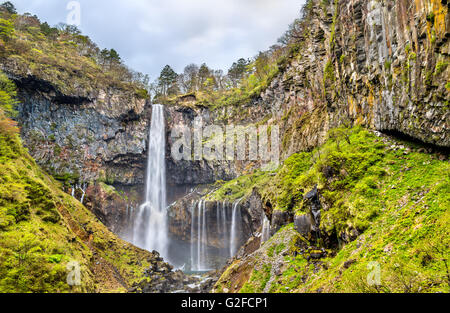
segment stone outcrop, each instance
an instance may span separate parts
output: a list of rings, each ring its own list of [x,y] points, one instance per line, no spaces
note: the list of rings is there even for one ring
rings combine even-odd
[[[328,129],[342,125],[360,124],[380,131],[403,134],[421,141],[443,147],[450,147],[450,138],[448,131],[450,117],[448,107],[450,98],[448,90],[450,35],[450,20],[447,1],[429,0],[407,1],[339,0],[324,6],[320,1],[311,1],[304,10],[304,35],[295,52],[291,54],[285,70],[282,75],[273,80],[270,86],[261,96],[265,102],[271,103],[272,114],[284,123],[283,156],[314,147],[322,143]]]
[[[145,173],[145,157],[148,123],[148,112],[145,100],[139,99],[125,91],[115,89],[99,90],[94,93],[65,95],[49,83],[33,77],[13,77],[18,87],[18,96],[20,101],[18,118],[21,126],[22,137],[31,154],[39,164],[57,177],[72,177],[76,180],[83,182],[98,180],[107,181],[111,183],[130,185],[143,182]]]
[[[319,197],[319,192],[316,185],[314,189],[307,193],[304,197],[306,204],[309,208],[309,212],[305,214],[295,216],[294,221],[295,229],[303,236],[308,239],[312,238],[314,235],[314,238],[320,238],[320,228],[321,208],[322,206]]]

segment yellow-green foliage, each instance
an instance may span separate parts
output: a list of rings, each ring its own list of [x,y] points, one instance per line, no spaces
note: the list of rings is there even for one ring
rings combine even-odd
[[[104,226],[80,203],[60,190],[60,185],[42,171],[24,149],[17,134],[4,133],[0,128],[0,292],[70,292],[125,291],[133,281],[138,279],[149,262],[151,255],[126,243],[115,236]],[[79,262],[81,269],[81,286],[70,287],[66,281],[68,272],[66,267],[70,261]],[[120,275],[124,283],[117,283],[116,275]]]
[[[11,82],[3,72],[0,72],[0,112],[6,114],[10,116],[15,114],[14,108],[17,103],[15,99],[16,95],[16,87],[13,82]]]
[[[274,209],[303,213],[310,209],[303,205],[303,194],[318,184],[323,206],[322,212],[321,231],[329,236],[339,236],[355,228],[360,233],[359,237],[315,264],[306,261],[300,256],[286,258],[282,276],[271,282],[270,292],[314,292],[318,290],[337,292],[449,292],[450,277],[448,259],[450,248],[450,166],[448,161],[440,161],[433,155],[415,151],[417,146],[405,142],[385,144],[382,139],[361,128],[350,129],[340,128],[330,132],[329,140],[322,146],[309,153],[296,154],[289,158],[273,179],[267,184],[255,186],[267,201],[271,201]],[[371,262],[378,262],[381,272],[381,285],[369,285],[366,278],[373,270]],[[278,249],[275,245],[267,252],[273,256]]]
[[[60,30],[49,27],[47,23],[42,23],[34,17],[17,15],[2,11],[0,15],[0,60],[15,72],[14,74],[26,77],[31,74],[40,79],[50,82],[63,93],[69,95],[75,94],[82,89],[86,94],[110,87],[124,90],[140,98],[148,98],[148,94],[141,83],[133,79],[132,73],[118,60],[112,61],[108,64],[100,59],[100,50],[87,36],[83,36],[79,31],[68,28]]]

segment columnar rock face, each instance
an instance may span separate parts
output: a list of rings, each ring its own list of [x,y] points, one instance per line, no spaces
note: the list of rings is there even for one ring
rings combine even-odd
[[[380,130],[401,133],[428,143],[444,147],[450,147],[449,124],[449,94],[448,89],[450,41],[448,5],[446,0],[386,1],[362,0],[340,1],[311,1],[304,10],[304,36],[283,65],[280,74],[261,95],[241,107],[207,108],[196,103],[195,97],[187,97],[175,105],[167,107],[168,146],[167,150],[169,182],[176,185],[192,185],[230,179],[242,173],[246,165],[238,162],[198,161],[193,162],[174,160],[171,156],[171,146],[176,139],[170,137],[174,125],[183,124],[192,129],[195,118],[201,117],[205,125],[214,123],[224,125],[232,123],[251,124],[270,117],[270,123],[280,124],[283,143],[282,148],[283,156],[311,148],[322,142],[329,128],[347,123],[357,123]],[[145,170],[147,132],[150,113],[145,101],[126,91],[110,88],[106,90],[79,90],[72,94],[64,94],[49,83],[30,76],[26,77],[15,75],[14,65],[3,68],[18,84],[21,103],[19,117],[27,146],[39,163],[59,174],[74,174],[86,181],[101,178],[113,183],[126,184],[142,183]]]
[[[344,124],[359,124],[382,131],[400,133],[437,146],[449,147],[450,139],[448,135],[449,119],[449,85],[450,20],[447,1],[432,0],[400,1],[342,0],[323,6],[321,1],[311,1],[305,11],[304,25],[305,33],[297,48],[291,55],[284,73],[273,81],[271,85],[262,95],[263,101],[271,103],[272,111],[284,124],[283,152],[285,156],[295,152],[313,147],[323,142],[327,129]]]

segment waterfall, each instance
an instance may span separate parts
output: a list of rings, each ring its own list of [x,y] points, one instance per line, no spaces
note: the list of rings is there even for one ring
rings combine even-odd
[[[191,226],[190,243],[190,254],[191,258],[190,259],[191,271],[195,270],[194,269],[195,260],[194,259],[194,228],[194,217],[195,213],[196,203],[194,203],[194,204],[191,208]]]
[[[228,206],[226,201],[221,202],[217,201],[215,210],[206,210],[206,200],[200,200],[191,207],[191,225],[190,234],[191,232],[190,256],[191,270],[203,272],[209,270],[215,266],[216,259],[211,258],[208,235],[213,231],[217,232],[211,236],[222,241],[217,254],[224,260],[234,256],[236,254],[242,239],[243,223],[241,213],[241,209],[239,205],[241,200],[234,202],[232,206]],[[216,220],[216,228],[207,224],[214,221],[214,216]]]
[[[202,205],[202,201],[200,201],[198,205],[198,210],[197,215],[198,219],[197,226],[197,270],[200,270],[201,266],[201,254],[202,246],[201,237],[202,225],[202,221],[201,217],[202,217],[201,211],[203,206]]]
[[[206,267],[207,260],[206,256],[207,254],[206,249],[208,241],[207,227],[206,222],[206,210],[205,201],[202,201],[202,236],[200,240],[201,242],[201,257],[199,267],[200,270],[204,270]]]
[[[167,213],[166,210],[166,188],[165,165],[165,132],[164,109],[163,105],[152,105],[152,114],[151,125],[149,135],[148,160],[146,184],[146,194],[145,203],[140,206],[135,218],[133,240],[135,245],[150,251],[155,250],[159,252],[162,257],[167,259],[168,245]]]
[[[226,247],[229,245],[228,238],[228,234],[227,225],[228,223],[226,211],[226,201],[223,202],[222,210],[221,215],[222,213],[222,220],[223,236],[224,240],[228,241],[224,243],[225,248]]]
[[[263,217],[262,230],[261,245],[265,242],[270,238],[270,221],[267,217],[265,213],[263,211]]]
[[[206,208],[206,203],[204,200],[200,200],[198,203],[191,208],[191,250],[191,270],[198,271],[204,271],[208,270],[208,255],[207,251],[208,241],[207,225],[206,221],[207,217]],[[197,229],[196,238],[196,245],[194,241],[195,236],[195,229]],[[195,220],[197,220],[196,226],[195,224]],[[197,216],[197,219],[194,217]]]
[[[81,188],[82,194],[80,201],[82,205],[83,204],[86,192],[86,183],[84,183]]]
[[[217,233],[220,237],[220,235],[222,232],[222,223],[221,216],[222,218],[220,207],[220,203],[221,202],[217,201],[216,206],[216,217]],[[222,210],[224,209],[223,207]]]
[[[237,251],[237,245],[236,240],[237,242],[237,237],[238,227],[240,226],[241,220],[241,214],[239,204],[242,199],[236,201],[233,206],[232,217],[232,219],[230,237],[230,257],[234,257]]]

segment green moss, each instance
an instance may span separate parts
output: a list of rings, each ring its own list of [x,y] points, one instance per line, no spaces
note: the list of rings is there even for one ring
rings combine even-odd
[[[252,274],[249,281],[245,283],[241,290],[240,289],[240,293],[260,293],[264,292],[266,286],[271,276],[271,271],[272,267],[271,264],[264,264],[261,270],[253,270]]]
[[[263,202],[271,204],[274,210],[291,210],[300,214],[309,210],[303,203],[303,195],[317,184],[320,192],[323,207],[320,227],[324,236],[332,237],[348,237],[355,229],[360,234],[355,242],[344,242],[334,251],[329,251],[326,258],[317,261],[305,259],[314,250],[302,251],[297,244],[290,243],[293,247],[275,241],[288,230],[283,228],[263,246],[266,260],[258,265],[269,264],[282,252],[287,251],[282,268],[283,275],[271,281],[270,292],[314,292],[320,290],[330,292],[449,292],[448,272],[450,209],[450,166],[447,161],[440,161],[433,155],[417,152],[419,145],[402,141],[393,146],[363,128],[358,127],[350,129],[340,128],[331,131],[325,144],[308,153],[294,154],[289,158],[265,186],[254,186],[263,196]],[[366,278],[373,270],[371,262],[377,262],[381,270],[381,285],[369,285]]]
[[[329,82],[334,83],[335,81],[334,65],[333,64],[331,60],[329,60],[326,64],[324,70],[324,83]]]
[[[445,61],[441,61],[436,64],[434,75],[437,76],[443,73],[449,64],[450,63]]]

